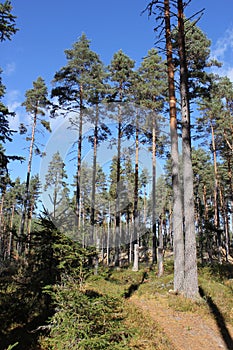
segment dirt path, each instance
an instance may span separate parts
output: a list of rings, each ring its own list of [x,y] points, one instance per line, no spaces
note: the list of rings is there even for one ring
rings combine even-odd
[[[174,350],[217,350],[221,349],[226,350],[233,350],[233,327],[227,325],[223,322],[221,326],[218,326],[216,321],[213,315],[198,315],[194,313],[175,311],[168,306],[168,297],[159,295],[152,299],[148,299],[144,296],[139,298],[135,293],[129,300],[131,302],[152,318],[157,323],[158,323],[169,339],[174,346]]]

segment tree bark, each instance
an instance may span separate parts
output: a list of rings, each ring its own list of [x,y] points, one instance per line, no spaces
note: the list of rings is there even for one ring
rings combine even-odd
[[[153,115],[152,126],[152,236],[153,234],[152,243],[153,243],[152,250],[152,264],[157,264],[157,247],[156,226],[156,126],[155,115]]]
[[[25,187],[25,191],[23,203],[23,207],[21,220],[19,240],[18,247],[18,253],[21,254],[23,253],[23,247],[22,240],[24,236],[24,230],[26,217],[27,209],[29,198],[29,191],[30,181],[31,171],[33,152],[35,139],[35,135],[37,120],[37,114],[35,113],[33,120],[32,132],[31,137],[31,141],[30,145],[29,156],[27,174],[26,182]]]
[[[95,227],[95,207],[96,187],[96,180],[97,160],[97,153],[98,133],[98,123],[99,115],[98,104],[96,105],[95,118],[94,135],[93,154],[93,161],[92,180],[92,184],[91,203],[91,241],[94,241]]]
[[[191,152],[191,143],[190,120],[189,94],[188,79],[188,73],[186,57],[185,38],[184,24],[183,1],[181,0],[177,0],[178,8],[178,41],[179,47],[180,69],[180,87],[181,103],[182,125],[182,147],[183,173],[184,199],[184,220],[185,242],[185,268],[184,291],[185,296],[189,298],[195,298],[199,295],[198,286],[197,267],[196,244],[195,225],[194,204],[193,181],[193,174]]]
[[[182,197],[180,184],[179,167],[178,135],[177,132],[176,103],[175,91],[174,76],[174,70],[172,50],[170,15],[170,4],[169,0],[164,0],[165,29],[166,43],[167,69],[168,78],[169,96],[170,122],[171,151],[172,171],[173,204],[173,235],[174,257],[174,291],[182,291],[184,282],[184,247],[183,226],[182,203]]]
[[[135,150],[135,165],[134,184],[134,206],[133,210],[134,230],[134,243],[139,245],[139,229],[138,210],[138,180],[139,166],[138,161],[139,163],[139,137],[138,122],[138,118],[136,115],[136,131]],[[138,267],[138,261],[136,262],[135,263],[135,259],[138,259],[138,253],[136,256],[134,253],[134,265],[136,264]]]
[[[83,135],[82,137],[83,119],[83,89],[81,85],[80,90],[80,98],[79,119],[79,129],[78,142],[77,159],[77,163],[76,184],[76,226],[78,231],[80,230],[81,220],[80,210],[81,202],[80,204],[81,198],[81,190],[80,186],[81,182],[81,175],[82,155],[82,141]]]

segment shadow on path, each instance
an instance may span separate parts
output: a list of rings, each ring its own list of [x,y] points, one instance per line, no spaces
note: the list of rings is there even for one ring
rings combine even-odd
[[[213,302],[212,298],[206,295],[204,290],[200,287],[199,286],[199,291],[200,295],[207,303],[210,309],[210,310],[214,316],[216,323],[221,333],[223,339],[227,347],[227,349],[232,350],[233,348],[233,340],[226,325],[224,318],[222,314],[215,303]]]
[[[124,298],[127,299],[131,297],[134,292],[138,290],[139,287],[144,281],[147,276],[147,272],[144,272],[141,280],[139,283],[131,284],[128,289],[124,294]]]

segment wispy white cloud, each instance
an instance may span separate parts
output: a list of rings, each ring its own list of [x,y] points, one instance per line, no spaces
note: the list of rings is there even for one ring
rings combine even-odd
[[[14,112],[15,114],[15,116],[11,118],[10,118],[9,122],[11,130],[12,129],[18,129],[20,122],[22,122],[23,118],[23,116],[21,110],[21,104],[22,102],[20,100],[20,91],[16,90],[10,90],[12,91],[8,91],[5,97],[6,101],[6,104],[10,112]]]
[[[5,75],[9,76],[13,74],[15,72],[16,68],[16,64],[13,62],[9,63],[8,63],[5,68],[3,72]]]
[[[233,27],[231,26],[225,31],[221,37],[217,40],[215,44],[213,44],[211,52],[211,58],[215,59],[222,63],[222,67],[220,69],[218,68],[213,69],[214,72],[222,76],[228,76],[231,81],[233,81]]]

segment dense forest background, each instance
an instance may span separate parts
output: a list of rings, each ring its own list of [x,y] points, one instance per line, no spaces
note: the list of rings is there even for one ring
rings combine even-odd
[[[103,331],[104,337],[91,345],[92,336],[84,316],[88,312],[94,324],[99,310],[91,302],[93,295],[85,294],[82,289],[88,276],[100,273],[103,268],[129,268],[135,272],[145,265],[160,276],[164,275],[164,259],[170,254],[174,260],[174,291],[194,300],[199,297],[197,266],[231,263],[233,222],[233,110],[233,85],[229,78],[212,72],[222,63],[210,59],[210,41],[198,26],[199,13],[188,20],[184,14],[188,1],[151,1],[144,11],[156,20],[159,48],[150,48],[139,64],[121,50],[116,52],[107,66],[101,60],[98,54],[91,49],[91,42],[83,32],[71,48],[65,50],[67,64],[54,73],[51,92],[47,87],[43,78],[38,74],[38,78],[25,93],[25,99],[22,103],[30,121],[28,125],[20,124],[18,130],[11,130],[9,121],[14,115],[3,102],[0,103],[0,271],[2,291],[7,306],[12,299],[12,319],[3,327],[2,338],[12,323],[21,322],[23,307],[25,322],[30,313],[36,317],[39,308],[44,309],[39,324],[45,322],[49,316],[53,316],[52,337],[47,339],[48,349],[64,348],[65,334],[60,328],[66,318],[64,308],[56,312],[55,304],[69,303],[83,309],[83,327],[74,341],[73,348],[94,349],[107,349],[107,344],[123,342],[123,336],[112,337],[111,321],[109,315],[109,329]],[[12,15],[11,1],[0,3],[0,27],[1,41],[10,40],[17,31],[17,16]],[[7,153],[7,145],[14,142],[16,133],[22,137],[22,142],[28,149],[28,157],[24,159],[16,148],[14,156]],[[10,162],[27,163],[27,171],[24,177],[12,178],[8,170]],[[98,295],[103,305],[102,313],[110,315],[117,302]],[[36,157],[41,157],[38,173],[32,173],[32,165]],[[20,296],[25,295],[17,315],[13,306]],[[51,119],[60,118],[59,128],[51,129]],[[2,101],[7,88],[0,80],[0,96]],[[49,142],[43,146],[44,133],[49,134]],[[100,324],[93,332],[103,332]]]

